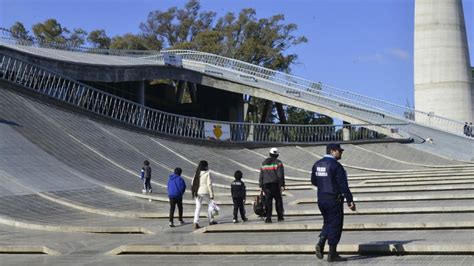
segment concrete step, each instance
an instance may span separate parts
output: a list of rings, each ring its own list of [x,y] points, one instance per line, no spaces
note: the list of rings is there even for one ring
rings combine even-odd
[[[320,231],[322,227],[322,223],[285,223],[259,224],[220,224],[204,227],[193,232],[197,234],[206,233],[245,233],[252,232],[256,233],[275,232],[296,232],[303,231],[307,232],[316,231]],[[463,230],[474,229],[474,221],[450,221],[448,222],[398,222],[376,223],[348,223],[344,224],[344,231],[357,231],[398,230],[444,230],[448,229]]]
[[[139,255],[162,254],[188,254],[203,255],[238,254],[315,254],[315,244],[304,244],[302,245],[124,245],[116,248],[106,253],[108,255]],[[408,244],[396,243],[394,244],[361,244],[357,245],[343,244],[338,245],[338,252],[342,254],[381,255],[399,255],[422,254],[463,254],[467,255],[474,254],[474,245],[464,244],[454,244],[450,245],[436,244],[427,245],[419,244]],[[328,251],[328,245],[324,251]]]
[[[370,202],[405,201],[429,201],[452,200],[470,200],[474,199],[474,195],[471,193],[460,194],[455,192],[454,194],[436,195],[402,195],[396,196],[398,195],[376,196],[360,196],[354,195],[354,201],[359,202]],[[312,198],[300,198],[290,203],[291,205],[298,204],[317,204],[316,195]]]

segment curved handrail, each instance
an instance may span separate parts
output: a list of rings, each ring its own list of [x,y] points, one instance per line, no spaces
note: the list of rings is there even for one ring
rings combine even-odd
[[[138,127],[169,135],[197,139],[208,139],[210,135],[205,133],[206,123],[226,125],[229,127],[229,140],[234,142],[287,143],[303,143],[314,142],[343,141],[348,138],[352,140],[367,140],[382,139],[388,136],[401,139],[405,137],[397,130],[403,128],[406,124],[391,124],[375,125],[371,124],[357,125],[292,125],[260,124],[216,121],[178,115],[156,110],[96,89],[30,63],[0,53],[0,78],[61,101],[106,117]],[[382,130],[384,134],[377,133]]]

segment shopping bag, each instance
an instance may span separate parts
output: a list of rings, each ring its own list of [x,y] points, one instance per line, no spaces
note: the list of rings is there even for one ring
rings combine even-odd
[[[210,212],[211,212],[212,216],[218,216],[219,214],[220,207],[218,206],[214,200],[211,200],[208,207]]]

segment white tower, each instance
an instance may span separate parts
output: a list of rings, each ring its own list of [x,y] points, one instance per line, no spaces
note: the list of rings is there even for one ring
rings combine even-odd
[[[473,121],[474,115],[474,95],[472,87],[472,80],[466,30],[462,4],[462,0],[415,0],[415,22],[414,45],[414,89],[415,109],[463,122],[468,121]],[[416,116],[417,121],[424,118]]]

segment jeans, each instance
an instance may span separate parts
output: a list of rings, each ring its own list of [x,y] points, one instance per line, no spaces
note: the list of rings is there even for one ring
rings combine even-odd
[[[152,190],[151,183],[151,178],[144,178],[143,181],[144,181],[143,186],[144,184],[144,190],[148,192],[150,192]]]
[[[183,209],[182,198],[169,198],[170,207],[169,220],[171,222],[173,222],[175,209],[176,205],[178,206],[178,215],[179,213],[178,219],[179,221],[183,221]]]

